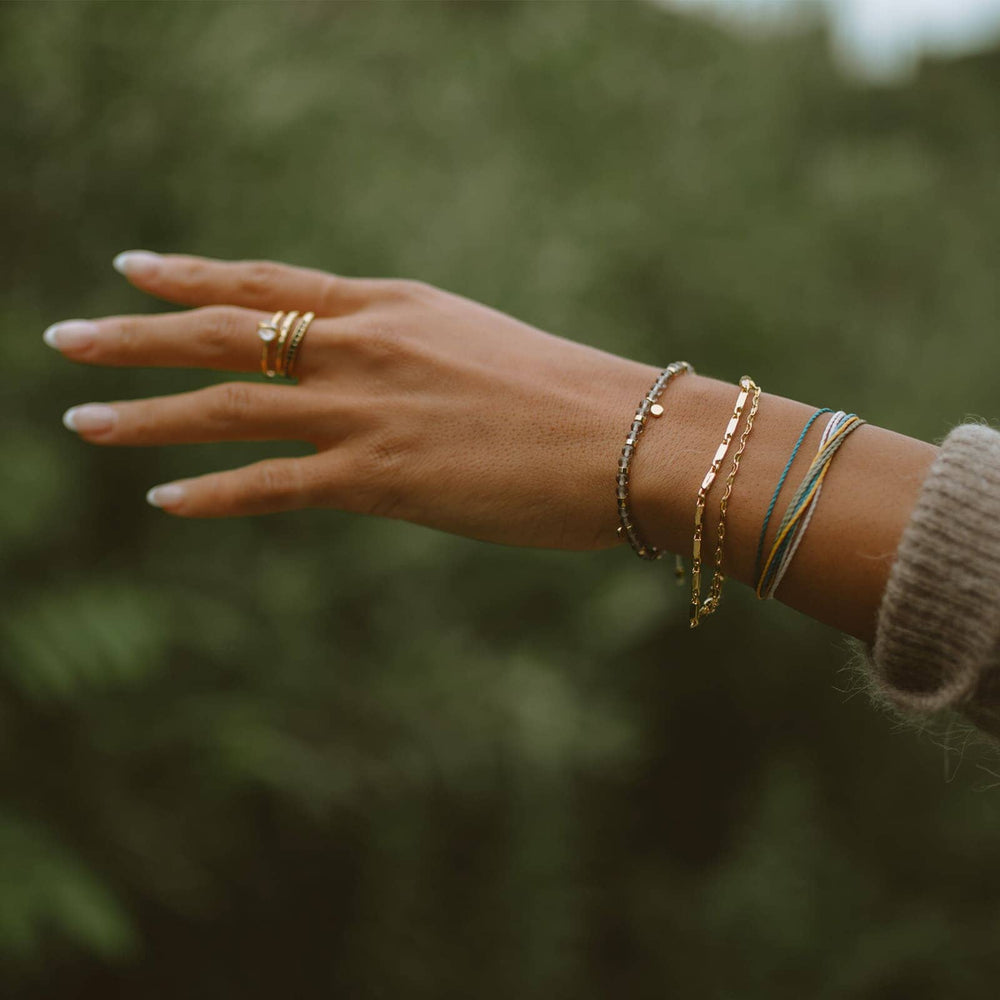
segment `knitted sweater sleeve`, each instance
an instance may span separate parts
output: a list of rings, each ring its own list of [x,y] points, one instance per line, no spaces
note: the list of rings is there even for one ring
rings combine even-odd
[[[946,436],[919,492],[915,507],[905,528],[878,611],[874,644],[856,644],[876,695],[906,717],[925,718],[944,710],[956,710],[986,732],[1000,738],[1000,432],[983,425],[970,423],[957,426]]]

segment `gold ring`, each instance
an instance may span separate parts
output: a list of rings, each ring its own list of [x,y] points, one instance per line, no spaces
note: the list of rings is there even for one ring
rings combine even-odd
[[[284,315],[283,311],[279,311],[268,321],[261,321],[258,325],[258,336],[262,342],[261,373],[267,376],[270,370],[269,357],[270,346],[278,335],[278,328]],[[274,377],[272,372],[268,377]]]
[[[285,358],[284,369],[283,373],[285,377],[291,378],[293,365],[302,340],[310,324],[315,317],[313,312],[307,312],[301,318],[289,342],[288,349]]]
[[[293,311],[286,314],[282,322],[276,342],[275,353],[275,364],[273,369],[269,369],[264,373],[269,379],[284,374],[283,365],[283,350],[292,327],[299,315],[298,311]]]

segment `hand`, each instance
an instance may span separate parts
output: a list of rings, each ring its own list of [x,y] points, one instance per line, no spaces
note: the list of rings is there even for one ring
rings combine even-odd
[[[230,440],[302,440],[314,445],[317,454],[264,460],[244,467],[180,481],[150,490],[150,501],[173,514],[189,517],[237,516],[311,507],[329,507],[402,519],[480,539],[509,544],[574,549],[599,548],[618,544],[614,478],[617,460],[636,406],[660,369],[553,336],[472,301],[416,281],[338,277],[318,271],[263,262],[223,262],[194,257],[136,252],[119,256],[115,265],[138,287],[165,300],[200,308],[161,315],[112,317],[58,324],[45,333],[47,342],[78,363],[120,366],[177,366],[260,373],[258,323],[279,309],[313,310],[317,316],[303,341],[296,362],[297,384],[235,380],[176,395],[72,408],[64,420],[91,444],[154,445]]]

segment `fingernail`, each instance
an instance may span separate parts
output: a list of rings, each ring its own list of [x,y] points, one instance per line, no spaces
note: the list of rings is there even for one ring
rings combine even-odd
[[[153,252],[142,250],[121,252],[113,260],[113,267],[120,273],[130,278],[151,276],[159,269],[161,262],[161,256]]]
[[[113,407],[101,404],[86,404],[70,408],[65,412],[62,419],[64,424],[68,429],[78,432],[97,432],[109,429],[117,422],[117,413]]]
[[[87,346],[93,342],[97,329],[96,324],[89,321],[79,320],[70,320],[51,325],[43,332],[43,340],[49,346],[56,349],[77,349]]]
[[[169,507],[178,503],[183,499],[185,492],[184,487],[176,483],[154,486],[146,493],[146,499],[149,504],[161,508]]]

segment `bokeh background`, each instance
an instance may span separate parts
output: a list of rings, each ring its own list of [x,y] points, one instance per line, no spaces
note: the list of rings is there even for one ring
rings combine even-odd
[[[135,293],[109,266],[115,252],[138,247],[232,258],[269,257],[351,274],[415,276],[488,303],[548,330],[655,364],[686,356],[704,372],[733,380],[750,370],[769,391],[857,411],[873,422],[932,441],[967,416],[996,418],[1000,289],[1000,52],[923,61],[903,83],[862,82],[843,75],[821,17],[788,31],[750,35],[664,7],[641,3],[324,4],[7,3],[0,7],[0,302],[4,319],[0,507],[0,995],[7,997],[772,997],[984,998],[1000,972],[1000,764],[986,751],[904,728],[860,694],[844,637],[734,585],[713,623],[691,635],[672,575],[619,549],[590,555],[518,550],[328,510],[203,523],[169,518],[143,502],[149,485],[308,447],[255,444],[100,449],[64,430],[59,416],[73,403],[178,392],[219,380],[214,372],[90,368],[69,362],[42,345],[41,330],[56,319],[166,308]]]

